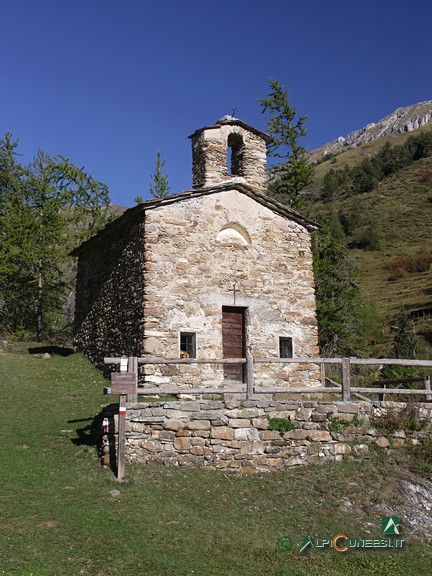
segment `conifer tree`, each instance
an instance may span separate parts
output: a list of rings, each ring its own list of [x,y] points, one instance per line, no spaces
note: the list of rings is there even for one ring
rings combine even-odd
[[[331,357],[340,355],[345,356],[357,355],[363,346],[363,332],[361,308],[362,304],[359,291],[358,270],[353,261],[348,258],[348,249],[334,238],[329,228],[325,227],[313,234],[313,262],[317,307],[317,315],[319,331],[319,343],[322,355]]]
[[[160,152],[158,149],[156,160],[154,172],[151,176],[152,181],[150,184],[150,192],[153,198],[166,198],[169,194],[168,175],[163,173],[163,169],[165,164],[165,159],[162,162]]]
[[[153,198],[158,199],[165,198],[169,196],[168,175],[163,173],[163,169],[165,164],[165,160],[161,160],[160,152],[158,149],[156,159],[154,172],[151,175],[150,189],[150,193]],[[134,202],[138,204],[144,202],[143,196],[139,195],[134,198]]]
[[[269,192],[283,202],[296,208],[302,205],[300,192],[311,182],[315,167],[310,163],[306,149],[299,143],[299,139],[307,134],[305,123],[308,116],[298,116],[295,108],[289,104],[288,93],[277,80],[271,79],[269,80],[271,90],[267,98],[259,99],[263,113],[267,114],[267,130],[272,140],[268,147],[269,155],[279,160],[278,164],[270,169],[270,175]]]
[[[107,211],[109,196],[107,187],[61,156],[50,157],[40,150],[28,166],[21,166],[16,159],[17,142],[12,142],[10,134],[0,141],[0,305],[1,309],[0,328],[14,332],[18,330],[35,331],[38,342],[44,338],[44,330],[52,324],[53,315],[61,309],[65,296],[64,272],[72,249],[95,232],[106,223],[109,217]]]
[[[421,357],[420,349],[420,340],[415,332],[414,325],[412,321],[405,310],[400,309],[391,327],[395,332],[395,337],[392,346],[390,357],[400,359],[415,359]],[[404,366],[398,365],[386,365],[381,372],[383,379],[399,379],[407,377],[414,377],[419,376],[425,372],[425,370],[417,367]]]
[[[357,267],[349,255],[339,225],[338,232],[341,242],[336,239],[330,227],[333,223],[324,219],[326,226],[314,233],[312,242],[314,274],[315,278],[319,340],[322,356],[359,355],[364,350],[366,326],[364,320],[371,315],[365,313],[365,303],[360,296]],[[297,117],[296,109],[289,104],[288,95],[277,80],[270,80],[271,91],[268,97],[260,100],[264,112],[268,114],[267,129],[272,139],[269,149],[269,154],[281,162],[270,169],[273,177],[270,181],[269,190],[278,200],[295,208],[302,208],[312,219],[314,209],[305,196],[301,194],[302,189],[312,181],[314,167],[309,162],[306,149],[298,143],[298,139],[306,135],[305,123],[308,116]]]

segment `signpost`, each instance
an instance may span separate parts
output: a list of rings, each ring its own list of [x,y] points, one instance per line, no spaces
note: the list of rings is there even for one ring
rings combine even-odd
[[[136,394],[137,385],[137,381],[136,374],[127,372],[128,373],[111,373],[111,387],[109,393],[114,394],[127,395],[132,394]]]
[[[119,481],[123,480],[124,474],[125,450],[125,428],[126,406],[126,400],[127,396],[136,396],[138,379],[137,368],[136,363],[134,358],[122,358],[120,367],[121,373],[116,372],[111,374],[111,387],[104,388],[104,394],[119,394],[119,412],[118,435],[117,466],[117,478]]]

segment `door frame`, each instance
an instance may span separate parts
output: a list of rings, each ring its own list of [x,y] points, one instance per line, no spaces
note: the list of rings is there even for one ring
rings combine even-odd
[[[242,317],[242,352],[241,357],[246,358],[247,349],[248,343],[248,307],[243,306],[223,305],[222,308],[221,321],[222,319],[222,354],[223,358],[229,358],[229,356],[225,356],[224,349],[223,327],[224,321],[224,312],[230,312],[241,313]],[[243,384],[245,382],[246,374],[246,366],[244,363],[240,365],[241,367],[241,375],[240,380]],[[224,379],[231,379],[228,374],[227,365],[224,365]],[[237,364],[232,365],[237,367]]]

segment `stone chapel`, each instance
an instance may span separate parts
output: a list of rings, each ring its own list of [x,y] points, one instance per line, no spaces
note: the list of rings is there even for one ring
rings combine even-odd
[[[243,358],[248,354],[256,358],[281,357],[317,357],[319,352],[310,235],[317,225],[266,195],[266,147],[269,139],[267,135],[231,116],[225,116],[212,125],[203,127],[192,134],[193,189],[162,199],[150,200],[130,208],[73,252],[78,259],[76,288],[75,339],[76,347],[101,367],[105,356],[141,356],[208,359]],[[183,364],[179,365],[145,365],[139,380],[145,386],[222,387],[226,381],[242,383],[244,379],[244,365]],[[255,380],[259,385],[279,386],[320,385],[316,373],[300,366],[294,371],[284,364],[256,364]]]

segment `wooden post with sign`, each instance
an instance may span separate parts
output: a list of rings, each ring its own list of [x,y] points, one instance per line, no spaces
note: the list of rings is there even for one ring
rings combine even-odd
[[[104,394],[119,394],[119,411],[118,434],[117,467],[117,478],[120,482],[124,477],[125,449],[125,431],[126,409],[126,402],[127,396],[132,397],[136,397],[137,391],[137,358],[130,358],[127,364],[123,363],[121,370],[128,369],[128,372],[123,371],[119,373],[115,372],[111,374],[111,388],[104,388]]]
[[[125,451],[125,428],[126,406],[126,394],[120,394],[119,399],[119,411],[118,434],[118,447],[117,470],[117,477],[118,481],[122,481],[124,477]]]

